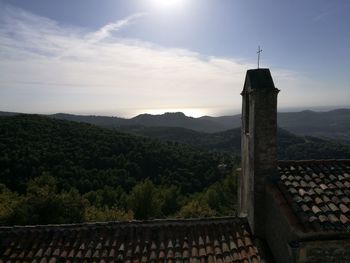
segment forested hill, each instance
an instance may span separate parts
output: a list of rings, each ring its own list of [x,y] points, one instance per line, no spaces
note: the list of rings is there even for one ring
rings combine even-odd
[[[221,176],[217,168],[222,160],[220,156],[175,143],[166,143],[142,137],[100,128],[92,125],[29,115],[21,115],[12,117],[0,117],[0,182],[17,191],[23,191],[27,181],[44,173],[48,173],[56,177],[61,188],[75,187],[81,192],[87,192],[107,185],[115,187],[121,186],[128,191],[140,180],[150,178],[155,184],[174,185],[181,187],[185,192],[196,192],[218,180]]]
[[[215,117],[205,116],[198,118],[194,118],[186,116],[180,112],[175,113],[167,113],[158,115],[142,114],[130,119],[116,117],[98,116],[90,116],[66,114],[61,113],[48,115],[53,118],[84,122],[114,129],[121,129],[128,126],[163,127],[179,127],[193,130],[201,132],[214,133],[240,127],[241,121],[240,115]],[[350,144],[350,109],[338,109],[324,112],[319,112],[308,110],[297,112],[278,112],[278,125],[292,133],[303,136],[310,136],[334,139],[343,141]],[[11,112],[0,112],[0,116],[9,116],[19,114]]]
[[[229,215],[234,214],[234,206],[236,198],[236,189],[233,168],[232,156],[200,150],[174,142],[162,142],[157,140],[101,128],[92,125],[31,115],[18,115],[10,117],[0,117],[0,225],[28,224],[69,223],[89,221],[98,221],[142,219],[169,217],[195,217]]]
[[[126,126],[122,128],[123,131],[138,134],[152,138],[156,138],[165,141],[172,141],[187,144],[202,149],[218,152],[225,152],[229,154],[240,155],[241,148],[241,130],[238,128],[216,133],[204,133],[182,128],[160,127],[150,127],[134,126],[128,127]],[[308,136],[297,136],[283,129],[279,128],[277,133],[278,153],[278,159],[285,159],[295,160],[300,159],[335,159],[350,158],[350,146],[346,144],[342,144],[334,141]]]
[[[140,125],[147,127],[180,127],[201,132],[211,133],[220,132],[231,129],[240,127],[241,123],[240,115],[215,117],[205,116],[198,118],[194,118],[186,116],[182,113],[166,113],[159,115],[142,114],[130,119],[126,119],[111,117],[83,116],[62,114],[51,115],[55,118],[69,119],[78,121],[82,121],[114,128],[122,128],[123,126]],[[297,135],[306,136],[310,136],[340,140],[350,144],[350,109],[338,109],[329,111],[319,112],[308,110],[297,112],[278,112],[278,125],[282,128]]]
[[[181,112],[176,112],[174,113],[166,113],[157,115],[145,114],[141,114],[129,119],[126,119],[117,117],[95,116],[87,116],[67,114],[60,113],[51,115],[49,116],[54,118],[68,120],[90,123],[104,127],[117,129],[121,128],[125,126],[132,126],[161,127],[182,127],[187,129],[191,129],[196,131],[213,132],[221,131],[226,129],[226,126],[219,123],[213,121],[200,118],[195,118],[187,116]]]
[[[0,117],[0,225],[25,224],[69,223],[75,222],[141,219],[171,217],[195,217],[233,215],[236,202],[236,176],[232,173],[234,165],[238,163],[238,155],[240,151],[240,129],[211,134],[201,133],[181,128],[141,127],[125,127],[125,131],[139,134],[134,135],[97,127],[93,125],[33,115],[17,115],[10,117]],[[288,159],[350,158],[349,147],[328,141],[309,137],[299,137],[279,129],[278,139],[279,147],[279,156]]]

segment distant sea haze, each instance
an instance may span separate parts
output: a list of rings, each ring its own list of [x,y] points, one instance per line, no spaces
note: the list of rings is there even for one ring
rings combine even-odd
[[[59,113],[74,115],[91,116],[115,117],[127,119],[131,119],[140,115],[146,114],[157,115],[161,115],[167,113],[176,113],[180,112],[184,114],[189,117],[198,118],[206,116],[217,117],[236,115],[238,115],[241,113],[241,109],[233,109],[221,110],[219,111],[212,108],[204,108],[199,107],[195,108],[189,108],[167,109],[136,109],[114,110],[102,111],[98,110],[80,111],[75,111],[65,110],[53,112],[51,111],[40,112],[34,111],[21,111],[9,110],[3,109],[3,111],[0,110],[0,114],[8,113],[10,114],[15,113],[32,114],[53,115]],[[319,112],[330,111],[340,109],[350,109],[350,105],[339,105],[335,106],[316,106],[294,107],[278,107],[278,112],[289,112],[312,111]]]

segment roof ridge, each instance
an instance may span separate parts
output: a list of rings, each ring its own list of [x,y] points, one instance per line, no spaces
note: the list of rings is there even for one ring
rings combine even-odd
[[[83,227],[106,226],[116,226],[135,225],[133,226],[171,225],[197,224],[200,223],[207,224],[215,222],[227,223],[231,221],[242,224],[247,222],[247,217],[227,216],[223,217],[213,217],[191,218],[168,218],[164,219],[142,220],[118,221],[93,222],[89,222],[66,224],[59,224],[37,225],[24,225],[4,226],[0,226],[0,230],[24,230],[45,229],[66,228],[71,229]]]
[[[277,164],[303,164],[301,163],[308,164],[313,163],[317,164],[328,163],[347,163],[349,162],[350,164],[350,159],[310,159],[306,160],[279,160],[278,159]]]

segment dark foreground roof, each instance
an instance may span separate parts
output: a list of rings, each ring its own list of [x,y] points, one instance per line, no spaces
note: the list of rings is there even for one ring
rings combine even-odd
[[[60,262],[179,262],[235,262],[254,263],[263,262],[256,247],[253,243],[249,228],[245,219],[227,217],[227,218],[187,220],[157,220],[151,221],[117,222],[69,225],[10,227],[0,227],[0,262],[45,262],[49,263]]]
[[[278,163],[279,179],[277,183],[286,200],[299,222],[304,232],[350,232],[350,160],[313,160],[311,161],[281,161]]]

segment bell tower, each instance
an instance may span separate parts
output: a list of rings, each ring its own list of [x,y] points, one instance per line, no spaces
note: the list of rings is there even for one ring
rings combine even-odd
[[[241,177],[239,181],[238,202],[239,200],[239,212],[241,216],[248,216],[248,220],[253,233],[258,236],[264,236],[264,205],[266,181],[267,177],[275,175],[277,171],[277,97],[279,90],[275,88],[273,80],[269,69],[261,69],[247,70],[243,91],[241,93],[243,102],[242,107],[241,154],[242,161],[241,165],[242,169]]]

